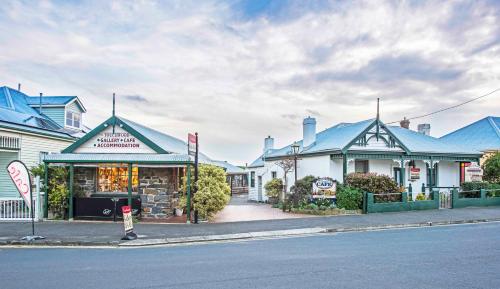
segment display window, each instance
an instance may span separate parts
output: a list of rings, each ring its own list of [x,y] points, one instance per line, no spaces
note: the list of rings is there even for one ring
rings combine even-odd
[[[128,169],[127,165],[107,165],[98,167],[98,192],[128,192]],[[137,193],[139,184],[138,175],[138,167],[132,167],[132,191]]]

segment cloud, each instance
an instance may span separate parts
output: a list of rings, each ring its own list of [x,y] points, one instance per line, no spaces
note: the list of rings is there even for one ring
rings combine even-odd
[[[500,74],[500,18],[499,5],[494,1],[469,2],[397,1],[263,1],[181,1],[5,1],[0,8],[0,76],[5,85],[15,86],[21,81],[26,92],[36,95],[41,91],[47,94],[78,95],[88,109],[84,121],[89,126],[96,125],[109,116],[112,92],[117,92],[117,106],[121,115],[184,139],[187,132],[199,131],[204,152],[215,158],[224,159],[241,164],[253,160],[261,152],[262,140],[269,134],[275,137],[277,147],[301,138],[301,118],[311,115],[318,119],[318,131],[339,122],[353,122],[375,116],[376,98],[381,97],[381,114],[385,122],[425,113],[475,97],[497,88]],[[439,135],[486,115],[498,114],[499,97],[494,95],[480,101],[421,120],[432,124],[432,134]]]
[[[124,98],[131,101],[135,102],[144,103],[149,103],[148,99],[145,97],[141,95],[135,94],[137,95],[124,95],[123,98]]]

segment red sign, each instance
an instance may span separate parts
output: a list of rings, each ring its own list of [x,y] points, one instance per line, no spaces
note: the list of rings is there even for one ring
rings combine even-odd
[[[188,136],[188,154],[191,155],[195,155],[196,153],[196,145],[197,139],[196,135],[189,133]]]
[[[131,211],[131,206],[122,206],[122,210],[124,223],[125,232],[128,233],[133,232],[133,223]]]
[[[27,206],[31,209],[31,181],[29,173],[24,163],[16,160],[11,162],[7,167],[8,172],[10,177],[16,186],[21,196],[24,200]]]
[[[410,180],[416,180],[420,179],[420,168],[416,168],[412,167],[411,169],[410,167]]]

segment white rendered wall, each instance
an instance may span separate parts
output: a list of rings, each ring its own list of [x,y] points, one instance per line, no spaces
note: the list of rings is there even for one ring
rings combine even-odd
[[[392,160],[369,160],[369,165],[368,165],[370,174],[371,173],[376,173],[380,175],[384,175],[388,176],[393,177],[393,169],[395,165],[398,165]]]
[[[427,164],[422,161],[415,161],[415,167],[420,168],[420,178],[417,180],[413,181],[409,181],[410,173],[410,169],[407,163],[405,170],[405,183],[407,187],[411,183],[413,191],[413,193],[417,193],[421,192],[421,190],[422,184],[426,184],[427,176],[427,169],[426,165]],[[417,194],[413,194],[414,197]]]
[[[438,165],[438,186],[443,187],[454,187],[452,186],[458,187],[459,185],[459,179],[460,169],[459,164],[458,162],[450,161],[440,161]]]

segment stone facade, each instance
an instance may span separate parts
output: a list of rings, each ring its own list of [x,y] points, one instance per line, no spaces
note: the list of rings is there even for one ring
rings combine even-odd
[[[178,200],[178,179],[177,168],[141,168],[139,170],[139,194],[141,198],[142,206],[142,217],[147,218],[166,218],[173,215],[175,206]]]
[[[81,197],[90,197],[90,195],[96,192],[96,179],[97,171],[95,167],[74,167],[74,191],[76,196]]]

